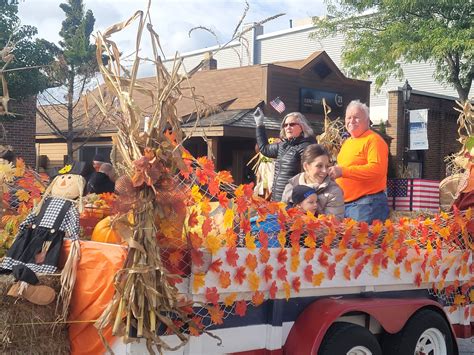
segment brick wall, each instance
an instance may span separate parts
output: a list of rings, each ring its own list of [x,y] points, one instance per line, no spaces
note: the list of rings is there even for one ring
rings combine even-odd
[[[1,140],[0,144],[5,145],[11,145],[17,157],[21,157],[25,160],[26,164],[35,167],[36,163],[35,137],[36,135],[36,96],[24,99],[21,101],[9,101],[9,110],[19,115],[19,116],[14,119],[5,119],[0,116],[0,122],[3,126],[5,130],[5,139]]]
[[[457,131],[457,120],[458,116],[457,112],[452,108],[456,106],[455,101],[416,93],[412,93],[408,107],[409,110],[421,109],[428,109],[428,138],[429,150],[422,151],[423,163],[423,178],[438,180],[442,180],[446,175],[446,166],[443,159],[450,154],[459,150],[461,147],[457,140],[458,136]],[[403,112],[404,109],[402,95],[401,91],[393,91],[389,93],[389,101],[387,134],[394,138],[391,147],[391,152],[394,157],[394,164],[401,167],[404,147],[408,142]]]

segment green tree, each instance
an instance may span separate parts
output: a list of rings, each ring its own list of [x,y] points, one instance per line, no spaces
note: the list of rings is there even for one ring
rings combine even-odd
[[[343,64],[352,76],[363,78],[369,76],[375,77],[376,89],[384,84],[392,74],[401,79],[403,75],[401,62],[419,62],[428,61],[435,64],[435,78],[440,82],[446,83],[455,88],[461,101],[467,101],[474,73],[474,31],[472,11],[472,1],[466,0],[342,0],[338,1],[327,0],[328,8],[328,16],[323,19],[315,19],[316,32],[312,34],[315,38],[342,33],[346,39],[342,57]]]
[[[67,3],[61,3],[60,8],[65,12],[65,19],[62,23],[61,31],[59,33],[62,38],[57,49],[57,61],[50,69],[49,74],[50,80],[59,88],[54,91],[65,93],[64,99],[58,98],[52,92],[45,92],[42,98],[42,103],[38,109],[38,113],[51,129],[56,136],[64,138],[67,144],[68,161],[73,161],[73,152],[82,146],[89,138],[95,134],[100,125],[93,127],[89,125],[93,120],[87,122],[84,107],[79,104],[87,85],[99,70],[95,56],[96,46],[91,43],[91,37],[94,27],[95,19],[91,10],[84,11],[83,0],[68,0]],[[81,138],[82,144],[74,148],[74,142]]]
[[[5,80],[8,93],[3,91],[3,86],[0,84],[0,90],[2,98],[8,94],[11,100],[18,100],[30,96],[34,96],[51,85],[44,69],[54,60],[55,45],[43,39],[33,39],[37,32],[35,27],[27,25],[21,25],[18,15],[18,5],[9,5],[10,2],[4,1],[0,3],[0,51],[2,51],[0,58],[0,69]]]

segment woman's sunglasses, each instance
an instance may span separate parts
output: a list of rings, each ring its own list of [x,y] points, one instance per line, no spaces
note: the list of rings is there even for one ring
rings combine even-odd
[[[300,124],[295,122],[291,122],[289,123],[285,123],[283,124],[283,128],[285,128],[289,126],[290,127],[294,127],[296,125],[300,125]]]

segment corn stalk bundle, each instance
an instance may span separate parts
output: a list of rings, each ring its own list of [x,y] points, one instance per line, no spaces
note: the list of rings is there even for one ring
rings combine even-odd
[[[125,237],[129,245],[129,252],[123,269],[118,274],[115,281],[116,293],[112,301],[96,325],[100,330],[113,323],[113,334],[122,337],[127,343],[131,328],[136,328],[137,336],[146,338],[149,351],[153,353],[153,345],[159,352],[177,349],[188,341],[189,335],[185,333],[175,324],[176,319],[192,327],[192,309],[178,294],[178,290],[170,280],[173,276],[166,270],[160,255],[160,247],[157,235],[156,219],[173,223],[175,214],[183,210],[176,207],[179,202],[179,192],[173,178],[179,169],[185,169],[182,157],[183,134],[177,114],[176,103],[182,96],[181,86],[187,78],[178,74],[181,62],[176,59],[170,72],[164,67],[158,52],[161,48],[158,36],[149,22],[149,13],[137,11],[129,20],[112,26],[97,36],[97,59],[104,82],[105,92],[99,88],[99,94],[92,97],[104,117],[117,127],[118,132],[114,139],[114,145],[120,159],[130,193],[122,197],[126,207],[121,212],[129,222],[132,233]],[[138,22],[135,53],[132,67],[129,71],[121,64],[119,48],[110,37],[136,21]],[[149,33],[154,56],[152,61],[155,69],[154,81],[143,86],[136,80],[140,63],[139,50],[145,28]],[[145,95],[151,103],[147,113],[150,118],[149,127],[141,128],[140,121],[144,115],[143,108],[136,104],[136,95]],[[161,326],[165,326],[181,340],[177,346],[170,346],[157,335],[157,329]],[[112,58],[107,64],[102,60],[105,56]]]
[[[474,116],[473,107],[470,101],[468,100],[463,103],[457,102],[458,107],[453,108],[460,113],[457,121],[458,125],[458,133],[459,137],[458,140],[462,146],[459,152],[450,155],[445,158],[447,169],[452,175],[461,173],[465,170],[470,159],[473,160],[472,156],[474,155]]]
[[[323,98],[322,102],[324,110],[325,117],[324,122],[324,129],[323,133],[317,136],[317,142],[325,147],[328,151],[331,157],[331,161],[336,161],[337,155],[338,154],[343,142],[342,135],[344,128],[344,123],[339,117],[334,120],[329,119],[329,114],[331,111],[331,107],[327,104],[325,99]]]
[[[149,11],[151,0],[146,12],[138,11],[126,21],[113,25],[104,32],[97,35],[96,44],[97,49],[96,56],[104,82],[95,95],[89,95],[103,116],[118,129],[118,134],[113,138],[115,152],[120,156],[116,165],[123,174],[119,179],[122,191],[128,191],[119,197],[119,214],[115,219],[128,224],[130,233],[121,236],[129,245],[129,251],[124,267],[116,276],[115,284],[116,292],[112,301],[96,324],[100,330],[113,323],[112,333],[128,342],[131,328],[136,328],[136,336],[146,338],[149,352],[177,349],[188,342],[190,334],[197,335],[204,333],[216,338],[195,321],[192,303],[179,294],[174,281],[179,277],[169,272],[162,257],[167,252],[164,237],[171,232],[181,236],[186,209],[185,202],[188,187],[176,177],[178,171],[190,172],[192,168],[184,161],[182,144],[185,139],[176,107],[178,101],[184,99],[192,100],[195,112],[189,117],[195,120],[194,129],[198,126],[200,118],[213,110],[202,98],[196,95],[188,79],[204,65],[204,60],[187,74],[181,59],[176,55],[170,72],[164,66],[159,54],[162,50],[158,36],[151,23]],[[121,52],[110,36],[123,30],[134,22],[138,22],[135,51],[131,68],[127,68],[121,62]],[[153,80],[137,80],[140,64],[145,61],[153,63],[155,74]],[[142,37],[145,30],[149,33],[153,57],[145,59],[139,57],[139,50],[142,46]],[[179,339],[178,344],[173,346],[165,342],[156,332],[164,328]],[[238,30],[245,16],[245,11],[229,43],[242,36],[243,32]],[[145,107],[136,103],[139,96],[146,97],[150,104]],[[141,119],[149,116],[149,123],[142,130]],[[279,14],[255,24],[261,24],[283,14]],[[213,54],[227,46],[220,46]]]

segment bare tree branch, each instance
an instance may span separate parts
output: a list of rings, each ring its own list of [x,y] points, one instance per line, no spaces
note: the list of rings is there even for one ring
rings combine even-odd
[[[56,124],[51,120],[49,116],[42,112],[41,111],[38,107],[37,110],[37,112],[43,120],[53,132],[52,133],[65,139],[67,139],[67,138],[62,132]]]

